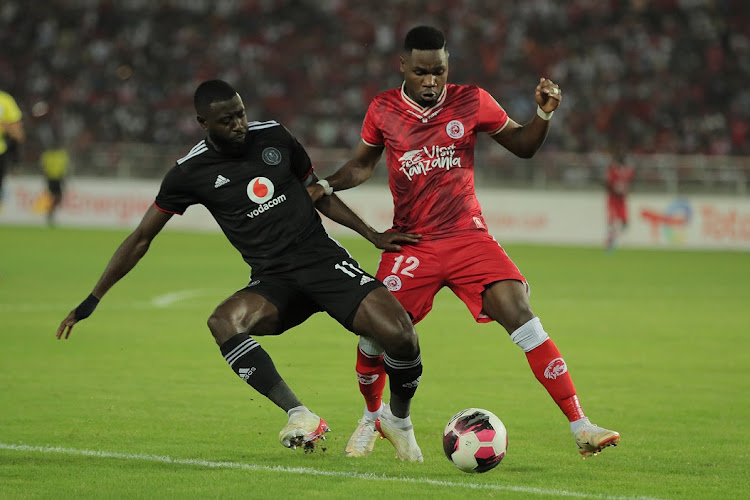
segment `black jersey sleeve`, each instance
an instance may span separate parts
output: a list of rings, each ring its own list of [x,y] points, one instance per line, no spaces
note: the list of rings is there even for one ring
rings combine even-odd
[[[163,211],[182,215],[189,206],[198,203],[194,196],[185,188],[190,184],[179,164],[169,170],[162,181],[160,189],[155,201],[156,207]]]
[[[287,130],[289,134],[291,151],[292,151],[291,166],[292,173],[304,184],[308,185],[313,168],[312,163],[305,149],[293,135]]]

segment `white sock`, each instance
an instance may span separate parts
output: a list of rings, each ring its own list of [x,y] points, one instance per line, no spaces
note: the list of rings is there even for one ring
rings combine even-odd
[[[546,341],[549,337],[545,331],[538,317],[535,317],[525,323],[510,335],[511,340],[524,350],[523,351],[527,353],[534,349]]]
[[[381,401],[381,405],[379,409],[374,412],[369,411],[366,406],[364,412],[364,417],[370,420],[375,420],[379,418],[382,414],[384,406],[382,402]]]
[[[572,432],[574,433],[582,426],[590,423],[589,418],[585,417],[572,422],[570,422],[570,427]]]
[[[404,429],[409,428],[407,427],[413,426],[409,415],[404,418],[397,417],[391,413],[389,408],[389,415],[388,419],[396,424],[399,428]]]
[[[290,409],[287,413],[289,417],[291,417],[293,413],[299,412],[302,411],[307,412],[311,412],[303,405],[301,405]]]
[[[384,354],[384,349],[374,340],[369,337],[363,336],[359,336],[359,348],[362,352],[371,357],[379,356]]]

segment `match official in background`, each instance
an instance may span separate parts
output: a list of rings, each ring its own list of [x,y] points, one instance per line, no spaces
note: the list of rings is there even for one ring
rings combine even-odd
[[[62,202],[63,196],[64,180],[70,161],[69,154],[66,148],[62,146],[59,146],[44,150],[40,157],[39,162],[45,177],[48,193],[48,203],[46,215],[48,225],[52,227],[55,223],[55,215]]]
[[[9,143],[8,139],[15,141],[14,147],[18,147],[25,142],[25,134],[22,122],[22,113],[14,98],[9,94],[0,90],[0,209],[2,205],[3,193],[3,182],[6,172],[10,166]]]

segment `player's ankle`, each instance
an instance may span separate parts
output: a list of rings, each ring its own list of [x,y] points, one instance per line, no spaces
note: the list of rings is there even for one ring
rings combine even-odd
[[[384,407],[382,401],[378,409],[374,411],[370,411],[369,408],[366,407],[364,411],[364,417],[370,420],[376,420],[382,415]]]
[[[571,432],[575,433],[581,426],[586,425],[591,423],[587,417],[584,417],[577,420],[570,422],[570,424]]]
[[[294,414],[300,412],[311,412],[307,409],[305,405],[299,405],[301,406],[294,407],[287,411],[288,416],[290,417]]]

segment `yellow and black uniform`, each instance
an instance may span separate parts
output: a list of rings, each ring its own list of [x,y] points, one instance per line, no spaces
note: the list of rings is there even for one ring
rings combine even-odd
[[[40,163],[46,179],[50,195],[54,198],[62,195],[62,182],[65,176],[69,162],[69,155],[66,149],[62,148],[45,150],[41,155],[40,159]]]
[[[0,198],[2,195],[2,184],[7,165],[7,157],[8,145],[6,129],[12,125],[20,122],[22,118],[22,113],[16,102],[10,94],[0,91]]]

